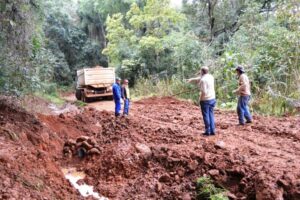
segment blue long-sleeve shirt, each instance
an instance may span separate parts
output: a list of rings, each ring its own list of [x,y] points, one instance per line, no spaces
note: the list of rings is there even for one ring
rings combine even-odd
[[[115,101],[120,101],[121,99],[121,86],[119,84],[115,83],[114,83],[112,87],[113,93],[113,97]]]

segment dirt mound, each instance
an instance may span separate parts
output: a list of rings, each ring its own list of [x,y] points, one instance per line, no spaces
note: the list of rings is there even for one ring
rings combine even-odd
[[[43,125],[34,115],[30,114],[23,109],[17,106],[13,100],[8,98],[1,98],[0,101],[0,177],[0,199],[72,199],[77,199],[77,193],[63,177],[59,167],[56,162],[58,158],[54,156],[56,153],[49,150],[54,146],[59,146],[58,137],[45,128]],[[57,140],[56,142],[52,142],[52,140]]]

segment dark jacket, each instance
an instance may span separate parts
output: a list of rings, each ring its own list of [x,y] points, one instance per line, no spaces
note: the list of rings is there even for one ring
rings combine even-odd
[[[121,89],[122,97],[122,99],[126,98],[124,99],[129,99],[127,92],[126,87],[123,85]]]

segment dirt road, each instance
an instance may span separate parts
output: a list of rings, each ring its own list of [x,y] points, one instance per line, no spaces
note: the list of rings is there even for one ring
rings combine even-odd
[[[230,192],[230,199],[240,199],[275,200],[285,199],[300,200],[300,117],[287,117],[281,118],[254,116],[254,123],[246,126],[238,126],[236,114],[231,112],[216,110],[216,117],[217,135],[213,137],[205,137],[201,135],[204,128],[199,108],[189,103],[170,98],[150,98],[133,103],[129,118],[115,118],[113,112],[107,110],[107,103],[102,111],[102,103],[94,102],[78,113],[68,113],[57,116],[51,116],[39,115],[37,120],[40,124],[39,131],[35,131],[37,138],[45,138],[37,144],[24,145],[30,152],[36,149],[49,158],[49,162],[57,168],[62,167],[75,167],[87,174],[84,182],[94,186],[99,193],[111,199],[195,199],[195,180],[202,176],[210,176],[218,186],[222,186]],[[76,153],[64,154],[67,143],[75,141],[81,136],[88,136],[96,148],[100,151],[100,155],[89,154],[83,159],[78,158]],[[39,180],[47,186],[38,193],[48,197],[55,184],[60,184],[62,176],[59,172],[54,176],[50,169],[46,166],[43,171],[49,173],[48,178],[40,175]],[[66,185],[55,193],[56,198],[63,200],[66,196],[70,199],[78,199],[77,194],[70,185]],[[37,196],[34,189],[18,185],[15,190],[20,191],[26,190],[28,194]],[[32,157],[37,166],[41,162],[37,155]],[[4,119],[6,131],[12,122]],[[10,176],[6,176],[11,183],[18,182]],[[13,173],[12,168],[4,168],[8,172]],[[17,162],[11,160],[10,165],[15,166]],[[26,135],[33,135],[31,128]],[[74,148],[83,144],[79,141]],[[35,166],[36,173],[40,171]],[[33,123],[27,120],[27,124]],[[48,183],[49,178],[53,181]],[[46,133],[48,137],[42,136]],[[14,122],[12,126],[17,126]]]
[[[114,102],[111,100],[92,99],[91,99],[90,99],[87,105],[87,107],[94,108],[99,111],[114,111]],[[75,95],[71,93],[72,94],[66,94],[61,97],[68,102],[73,103],[76,101]]]

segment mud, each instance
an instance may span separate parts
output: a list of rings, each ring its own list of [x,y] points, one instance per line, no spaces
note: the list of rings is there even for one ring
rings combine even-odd
[[[238,126],[236,113],[216,110],[215,114],[216,118],[217,133],[215,137],[202,137],[203,125],[199,108],[189,103],[171,98],[149,98],[133,103],[130,116],[116,119],[111,111],[99,111],[92,107],[87,107],[76,113],[67,113],[56,116],[39,115],[35,117],[27,113],[17,112],[17,117],[13,110],[1,112],[0,127],[18,133],[24,132],[25,137],[14,142],[9,135],[1,131],[1,148],[0,153],[2,165],[1,174],[6,181],[0,184],[0,198],[13,184],[16,195],[20,195],[26,199],[51,199],[54,194],[57,199],[81,199],[80,195],[64,178],[58,167],[74,167],[86,174],[84,181],[87,185],[92,185],[99,194],[112,199],[195,199],[195,180],[201,176],[210,176],[218,186],[226,188],[231,199],[256,199],[261,200],[288,199],[295,200],[300,199],[300,117],[285,117],[281,118],[254,116],[254,123],[244,126]],[[75,141],[82,136],[93,138],[101,155],[93,154],[80,158],[73,153],[71,157],[63,152],[64,145],[69,141]],[[37,176],[43,183],[43,188],[28,187],[12,175],[20,172],[33,185],[39,185],[33,180],[42,170],[45,174]],[[20,160],[12,160],[13,155],[17,155]],[[10,148],[10,152],[2,153]],[[20,145],[23,149],[17,150]],[[26,160],[29,154],[31,159]]]
[[[47,129],[39,119],[25,110],[16,105],[16,102],[6,98],[1,98],[0,101],[0,178],[0,199],[26,199],[80,199],[78,194],[64,178],[60,170],[59,157],[61,153],[61,146],[63,141],[56,134]]]

